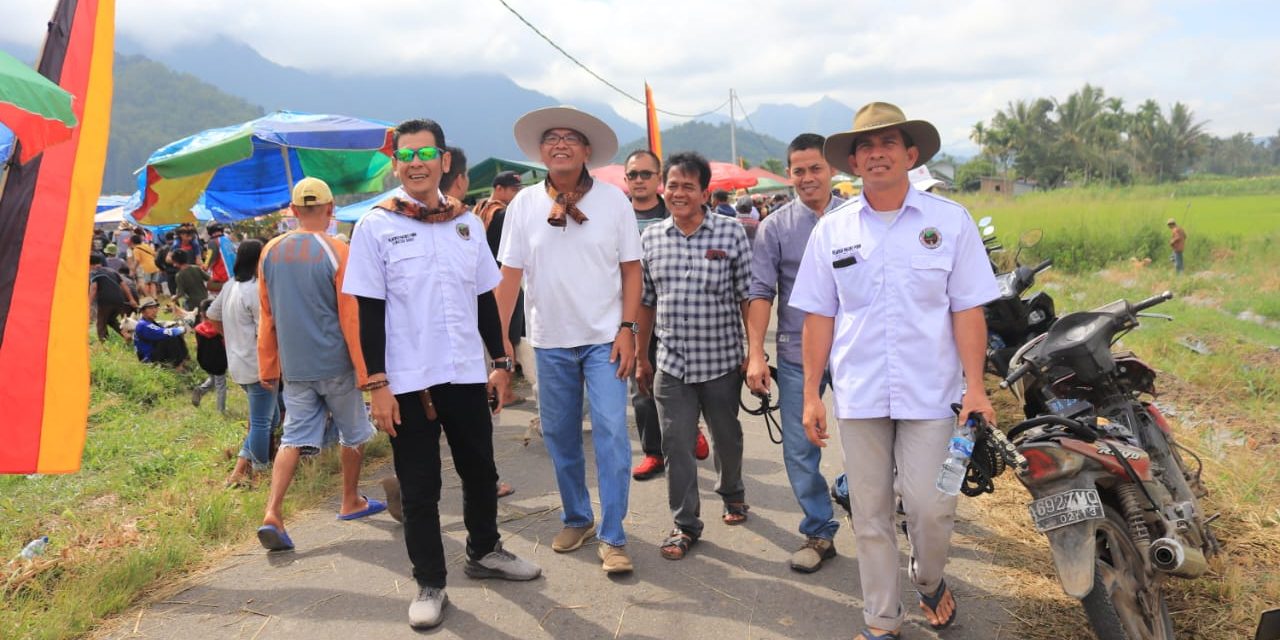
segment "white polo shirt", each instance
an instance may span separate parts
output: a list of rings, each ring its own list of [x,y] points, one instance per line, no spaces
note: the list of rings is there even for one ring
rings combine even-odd
[[[617,187],[597,180],[578,205],[588,219],[581,224],[569,218],[565,227],[554,227],[546,223],[552,203],[543,185],[539,184],[521,190],[508,206],[498,256],[501,264],[524,270],[528,338],[533,346],[539,348],[568,348],[614,342],[622,318],[621,262],[640,261],[642,255],[639,233],[632,204]]]
[[[496,287],[501,277],[487,244],[483,222],[470,212],[445,223],[423,223],[403,215],[375,208],[358,223],[353,233],[343,288],[345,294],[386,300],[386,372],[393,394],[417,391],[442,383],[470,384],[487,382],[487,367],[477,319],[477,296]],[[408,198],[401,190],[399,197]]]
[[[904,419],[939,419],[953,416],[950,404],[961,400],[963,377],[952,328],[952,313],[980,306],[1000,295],[974,221],[963,207],[947,199],[910,188],[900,214],[889,225],[876,215],[862,196],[821,218],[809,239],[790,298],[790,306],[809,313],[836,318],[830,358],[836,414],[839,419],[881,418]]]

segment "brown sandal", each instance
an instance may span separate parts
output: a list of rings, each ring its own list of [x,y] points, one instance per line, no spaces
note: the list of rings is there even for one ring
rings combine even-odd
[[[732,526],[739,525],[747,521],[748,517],[749,505],[744,502],[736,502],[732,503],[726,502],[724,506],[724,512],[722,516],[722,520],[724,524]]]
[[[660,552],[663,557],[669,560],[681,560],[686,556],[691,546],[697,542],[698,538],[688,533],[677,527],[670,534],[660,548]]]

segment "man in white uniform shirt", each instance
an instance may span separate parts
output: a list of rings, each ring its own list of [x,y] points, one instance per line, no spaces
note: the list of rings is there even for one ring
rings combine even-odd
[[[497,526],[496,475],[486,383],[505,396],[509,382],[509,360],[495,361],[493,374],[488,374],[484,356],[484,341],[497,353],[502,347],[496,303],[489,293],[501,278],[485,240],[483,224],[458,201],[439,192],[440,177],[450,168],[442,127],[430,120],[408,120],[395,128],[393,168],[402,185],[361,220],[353,233],[343,292],[358,297],[361,345],[368,371],[375,427],[391,435],[395,470],[401,486],[405,539],[419,593],[409,609],[410,625],[417,629],[438,626],[448,599],[444,592],[446,572],[438,505],[441,487],[440,434],[446,434],[456,470],[462,481],[464,523],[468,534],[464,571],[469,577],[529,580],[539,577],[541,569],[503,550]]]
[[[549,171],[544,183],[521,190],[508,207],[498,256],[503,277],[496,296],[504,325],[509,322],[522,277],[525,281],[527,333],[537,361],[539,414],[544,440],[554,466],[563,508],[563,529],[552,542],[552,550],[563,553],[578,549],[597,532],[585,475],[582,416],[584,382],[589,399],[601,511],[598,553],[605,573],[632,572],[622,523],[628,509],[630,446],[626,420],[627,382],[634,368],[636,323],[642,287],[640,238],[631,204],[619,188],[592,180],[587,168],[608,164],[618,147],[615,133],[600,119],[568,106],[535,110],[518,119],[514,128],[517,144],[530,158],[542,161]]]
[[[975,223],[960,204],[912,188],[907,171],[926,162],[941,146],[937,130],[926,121],[908,120],[896,106],[875,101],[858,110],[852,130],[828,137],[823,152],[833,168],[860,176],[864,182],[861,196],[822,218],[811,234],[789,303],[807,313],[803,326],[804,426],[812,443],[825,447],[827,421],[819,390],[824,371],[830,366],[840,437],[848,479],[866,626],[858,637],[864,640],[896,639],[905,615],[900,600],[898,555],[894,526],[895,466],[906,514],[911,548],[909,574],[928,623],[940,630],[955,621],[956,602],[943,579],[957,499],[940,492],[935,485],[956,420],[949,405],[961,400],[960,419],[977,412],[994,424],[994,413],[982,383],[986,330],[982,305],[999,295]]]

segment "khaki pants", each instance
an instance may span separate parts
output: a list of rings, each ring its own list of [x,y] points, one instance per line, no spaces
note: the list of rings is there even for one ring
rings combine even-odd
[[[921,420],[880,419],[839,420],[839,434],[850,493],[851,513],[864,606],[864,621],[867,626],[885,629],[900,629],[903,618],[895,526],[895,485],[903,500],[910,543],[909,576],[914,588],[925,593],[934,593],[941,582],[948,555],[957,499],[936,489],[936,480],[947,451],[955,419]]]

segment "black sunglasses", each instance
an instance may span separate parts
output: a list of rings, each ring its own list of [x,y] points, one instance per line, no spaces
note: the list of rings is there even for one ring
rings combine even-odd
[[[625,177],[629,180],[634,180],[638,178],[646,180],[650,179],[657,175],[658,172],[646,170],[633,170],[625,174]]]

